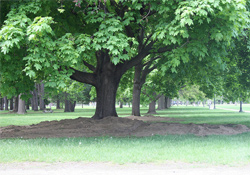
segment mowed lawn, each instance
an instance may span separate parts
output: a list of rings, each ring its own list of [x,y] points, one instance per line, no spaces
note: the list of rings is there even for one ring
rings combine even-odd
[[[82,138],[56,138],[46,139],[42,138],[32,139],[0,139],[0,163],[13,162],[29,162],[33,161],[44,162],[70,162],[74,161],[89,162],[96,162],[131,163],[146,163],[150,162],[159,163],[163,163],[167,161],[178,161],[191,163],[194,162],[221,165],[241,165],[250,163],[250,133],[244,133],[239,135],[227,136],[222,135],[218,136],[210,136],[202,137],[191,135],[176,135],[158,136],[135,138],[137,137],[127,137],[119,138],[108,136],[104,137]],[[243,124],[250,127],[250,113],[241,113],[217,109],[215,110],[210,110],[206,107],[174,106],[170,109],[158,111],[156,116],[177,118],[179,123],[188,123],[229,124]],[[94,108],[77,108],[75,113],[64,113],[63,110],[57,110],[53,113],[47,113],[45,114],[40,111],[36,112],[28,111],[26,115],[8,114],[2,110],[0,113],[0,126],[15,125],[26,125],[35,124],[47,120],[58,120],[67,118],[90,117],[94,114]],[[116,109],[120,117],[131,115],[131,108]],[[147,108],[142,108],[142,116],[147,112]]]

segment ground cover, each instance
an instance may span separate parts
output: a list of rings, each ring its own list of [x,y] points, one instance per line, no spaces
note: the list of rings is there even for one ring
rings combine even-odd
[[[234,105],[236,104],[217,104],[216,107],[221,108],[227,109],[231,109],[238,110],[239,112],[240,108],[240,104],[238,103],[239,104]],[[244,104],[242,105],[243,111],[250,111],[250,104]]]
[[[250,163],[250,132],[246,133],[234,135],[206,135],[200,136],[190,135],[188,131],[185,135],[151,135],[147,137],[135,137],[131,136],[115,137],[111,135],[98,137],[56,138],[46,138],[26,139],[22,138],[6,139],[0,139],[0,162],[28,162],[32,161],[45,162],[70,162],[74,161],[87,162],[100,162],[129,163],[143,163],[154,162],[177,161],[186,162],[190,163],[195,162],[213,164],[224,164],[228,165],[245,164]],[[203,125],[188,124],[188,126],[197,126],[201,132],[201,126],[210,126],[202,131],[209,132],[209,127],[216,125],[227,124],[245,124],[249,125],[248,113],[240,113],[216,109],[217,110],[211,110],[201,107],[186,107],[182,106],[176,107],[166,110],[158,111],[158,115],[136,118],[145,121],[153,119],[156,121],[150,121],[150,123],[156,122],[158,130],[160,125],[165,123],[169,124],[176,123],[203,123]],[[22,123],[24,125],[31,123],[35,124],[43,120],[57,120],[66,118],[73,119],[81,116],[90,117],[94,114],[94,109],[81,109],[77,108],[76,113],[63,113],[63,111],[56,111],[52,114],[48,113],[44,114],[40,112],[29,112],[25,115],[5,114],[0,114],[0,123],[4,122],[4,126],[11,124],[13,121]],[[118,109],[118,114],[129,121],[128,117],[132,108]],[[125,124],[113,123],[113,126],[117,124],[117,128],[121,128]],[[143,122],[135,119],[133,122],[136,123]],[[143,108],[143,115],[146,111],[146,108]],[[107,130],[112,125],[107,125]],[[131,129],[131,125],[126,129],[127,130]],[[134,119],[130,117],[130,122]],[[229,126],[235,128],[235,125]],[[212,124],[214,125],[207,125],[207,123]],[[46,132],[50,133],[50,129]],[[141,130],[143,134],[146,132]],[[50,122],[55,124],[57,122]],[[75,119],[77,122],[79,119]],[[181,130],[179,127],[177,130]]]

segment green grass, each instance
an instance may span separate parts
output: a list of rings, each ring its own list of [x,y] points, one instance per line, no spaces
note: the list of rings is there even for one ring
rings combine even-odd
[[[219,108],[231,109],[238,110],[239,112],[240,108],[240,104],[238,103],[237,105],[233,104],[215,105]],[[244,104],[242,105],[243,111],[250,111],[250,104]]]
[[[191,163],[194,162],[221,165],[241,165],[250,163],[250,132],[232,136],[213,136],[201,137],[190,135],[178,135],[156,136],[139,138],[131,137],[120,138],[110,137],[78,138],[56,138],[46,139],[42,138],[34,139],[0,139],[0,163],[13,162],[24,162],[28,161],[51,162],[70,162],[74,161],[91,162],[110,162],[123,164],[124,163],[143,163],[152,162],[159,163],[167,161],[179,161]],[[211,110],[201,107],[186,107],[182,106],[176,107],[166,110],[158,111],[157,116],[176,118],[182,120],[174,122],[187,123],[231,124],[244,124],[250,127],[250,113],[241,113],[216,109],[217,110]],[[37,123],[44,120],[58,120],[67,118],[90,117],[94,114],[94,108],[78,108],[75,113],[65,113],[61,110],[57,110],[53,113],[34,112],[30,111],[24,115],[8,114],[0,113],[0,125],[5,126],[14,124],[19,125],[25,125]],[[117,109],[120,116],[129,116],[131,112],[131,108],[125,108],[121,109]],[[147,112],[147,108],[142,108],[142,115]]]
[[[233,136],[219,136],[199,137],[190,135],[182,136],[173,135],[165,136],[158,136],[139,138],[115,138],[107,137],[85,138],[67,138],[45,139],[31,139],[27,140],[21,139],[8,139],[0,140],[0,162],[24,162],[28,161],[51,162],[70,162],[74,161],[91,162],[110,162],[123,164],[126,163],[146,163],[151,162],[162,163],[165,161],[179,161],[192,163],[195,162],[219,165],[240,165],[250,163],[250,133]]]

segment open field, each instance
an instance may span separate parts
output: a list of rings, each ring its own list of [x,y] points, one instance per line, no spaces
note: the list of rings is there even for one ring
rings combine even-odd
[[[191,135],[169,135],[161,136],[157,135],[148,137],[115,137],[109,136],[84,138],[86,137],[76,138],[51,138],[47,139],[43,138],[31,139],[0,139],[0,162],[67,162],[110,162],[122,164],[127,163],[147,163],[151,162],[158,163],[163,163],[167,161],[178,161],[190,163],[204,163],[214,165],[242,165],[250,163],[250,133],[243,133],[243,134],[224,136],[225,135],[211,136],[207,136],[203,137]],[[179,120],[173,122],[184,123],[190,123],[227,124],[240,124],[250,126],[250,113],[239,113],[231,111],[219,110],[211,110],[201,107],[189,107],[181,106],[179,107],[173,107],[167,110],[158,111],[157,116],[175,118]],[[1,126],[14,125],[26,125],[38,123],[45,120],[58,120],[67,118],[90,117],[94,114],[94,109],[87,109],[77,109],[75,113],[63,113],[62,110],[57,110],[53,113],[46,113],[29,111],[26,115],[6,114],[0,114],[0,122]],[[119,115],[124,117],[130,115],[131,108],[118,109]],[[141,113],[145,113],[147,109],[143,108]]]

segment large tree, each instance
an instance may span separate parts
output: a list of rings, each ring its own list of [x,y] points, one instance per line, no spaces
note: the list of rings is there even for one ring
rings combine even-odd
[[[245,0],[198,0],[192,1],[176,0],[162,1],[144,0],[139,1],[107,0],[81,0],[67,1],[49,0],[21,1],[11,2],[7,1],[2,4],[9,7],[5,13],[1,13],[5,21],[0,30],[1,53],[0,58],[2,62],[10,61],[14,64],[6,63],[4,73],[10,73],[7,67],[15,65],[25,74],[23,80],[42,80],[50,86],[59,87],[65,87],[64,80],[70,78],[77,81],[93,85],[97,94],[97,106],[94,118],[99,119],[109,116],[117,116],[115,105],[116,92],[122,76],[126,71],[140,63],[144,64],[149,59],[161,58],[167,68],[173,68],[179,64],[188,62],[190,58],[199,60],[208,59],[212,62],[218,62],[233,34],[237,36],[237,30],[243,26],[247,17],[245,11]]]

